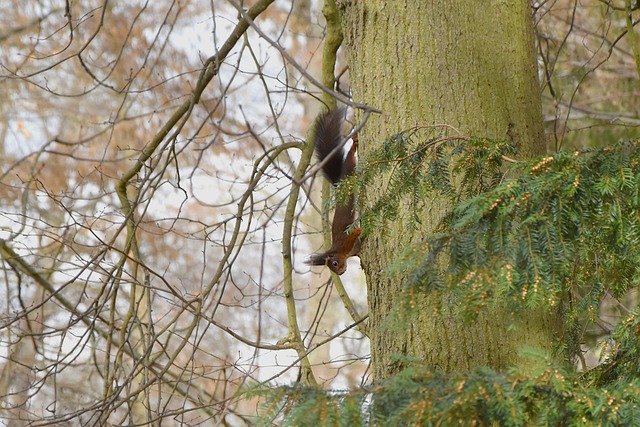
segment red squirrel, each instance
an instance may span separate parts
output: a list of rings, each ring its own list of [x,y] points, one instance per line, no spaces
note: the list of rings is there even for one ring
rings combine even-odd
[[[322,169],[325,176],[333,185],[337,184],[354,171],[356,164],[357,139],[354,135],[352,146],[345,157],[342,149],[332,154],[332,151],[344,141],[341,130],[343,125],[345,110],[341,108],[328,111],[320,115],[316,123],[314,134],[316,153],[320,162],[323,162]],[[351,194],[347,203],[338,205],[336,207],[332,223],[332,245],[329,250],[321,254],[312,255],[306,263],[312,265],[326,265],[334,272],[339,275],[343,274],[346,270],[346,261],[348,257],[360,255],[360,238],[361,228],[354,228],[350,234],[346,230],[354,223],[356,215],[354,207],[354,194]]]

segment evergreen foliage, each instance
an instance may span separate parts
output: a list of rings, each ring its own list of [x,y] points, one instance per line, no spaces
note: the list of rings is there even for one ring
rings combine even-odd
[[[503,376],[487,369],[453,376],[444,376],[423,367],[412,367],[379,384],[344,392],[326,392],[316,388],[286,387],[268,393],[268,407],[272,409],[270,416],[275,416],[275,407],[282,411],[282,426],[342,426],[347,427],[370,426],[524,426],[535,425],[559,427],[564,426],[640,426],[640,383],[636,380],[627,383],[617,382],[602,388],[585,386],[578,378],[559,369],[550,368],[530,377],[524,377],[513,371]]]
[[[640,203],[640,150],[637,142],[624,142],[608,148],[588,150],[571,153],[561,152],[520,165],[519,178],[507,181],[456,204],[440,225],[441,232],[408,249],[391,269],[392,273],[402,272],[409,274],[411,285],[426,290],[446,288],[457,296],[464,314],[472,315],[488,304],[508,304],[513,311],[524,306],[552,308],[562,301],[570,301],[570,319],[584,315],[593,320],[598,312],[598,306],[605,292],[616,298],[622,297],[640,279],[640,231],[638,214]]]
[[[360,219],[365,232],[397,216],[401,203],[410,205],[416,227],[420,222],[420,213],[435,197],[444,197],[456,202],[432,235],[408,248],[389,268],[389,274],[409,277],[407,293],[445,291],[456,298],[461,315],[472,317],[489,304],[502,304],[515,312],[525,306],[556,310],[561,303],[570,329],[596,318],[604,293],[620,298],[640,281],[640,217],[640,144],[636,141],[619,143],[607,148],[555,153],[529,162],[513,162],[514,149],[506,142],[448,137],[437,129],[428,129],[429,136],[418,135],[425,129],[414,129],[395,136],[361,162],[356,176],[341,184],[336,194],[339,199],[381,174],[389,185],[377,200],[370,200]],[[634,310],[616,328],[602,354],[603,364],[580,375],[551,365],[544,371],[526,378],[517,372],[499,373],[486,369],[447,377],[415,363],[385,382],[341,393],[292,387],[267,391],[267,419],[280,415],[284,425],[366,426],[371,425],[463,425],[640,426],[640,311]],[[578,352],[579,341],[569,345]]]

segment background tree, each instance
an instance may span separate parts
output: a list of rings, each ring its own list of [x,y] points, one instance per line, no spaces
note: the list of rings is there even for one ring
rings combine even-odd
[[[379,10],[367,2],[325,4],[326,28],[317,2],[180,2],[38,1],[8,1],[0,18],[1,101],[0,258],[3,309],[0,321],[0,418],[5,425],[194,425],[201,424],[252,425],[264,413],[269,423],[341,422],[349,426],[376,420],[404,422],[499,421],[519,425],[553,413],[550,423],[632,413],[616,383],[629,387],[626,396],[638,395],[633,380],[636,317],[629,317],[615,333],[612,357],[581,382],[570,371],[545,365],[537,371],[514,358],[520,339],[545,351],[552,328],[536,324],[505,332],[511,341],[496,353],[483,343],[512,318],[509,313],[523,300],[533,305],[524,318],[533,322],[550,307],[518,288],[530,264],[514,270],[509,309],[489,303],[491,294],[480,281],[462,280],[435,289],[450,292],[465,317],[490,311],[498,321],[477,336],[444,305],[435,306],[436,318],[423,311],[435,286],[423,277],[444,278],[446,266],[457,266],[464,278],[470,267],[445,258],[456,244],[490,260],[509,258],[463,239],[479,227],[491,231],[491,203],[529,191],[533,213],[547,219],[553,210],[533,210],[535,206],[554,206],[540,189],[548,188],[572,201],[564,219],[568,231],[585,230],[564,247],[580,255],[570,264],[575,281],[558,264],[541,276],[552,290],[570,288],[585,310],[572,312],[574,328],[606,342],[617,320],[636,301],[625,292],[635,286],[633,251],[622,252],[634,238],[636,155],[631,145],[529,164],[523,159],[543,151],[534,76],[527,6],[495,3],[495,10],[469,11],[466,4],[446,2],[407,17],[394,2]],[[637,90],[636,55],[630,40],[635,19],[631,3],[556,1],[539,3],[534,10],[545,125],[552,150],[611,143],[608,138],[630,138],[638,120],[633,93]],[[354,259],[341,283],[320,269],[311,271],[301,261],[321,246],[319,213],[326,205],[315,192],[315,168],[309,168],[312,146],[303,140],[322,98],[325,105],[348,104],[361,120],[362,166],[355,183],[364,197],[362,222],[369,232],[365,262],[369,287],[371,319],[366,316],[364,276]],[[449,343],[423,324],[443,318],[449,329],[476,341],[447,351],[426,351],[432,340]],[[268,388],[267,396],[249,393],[268,384],[319,384],[314,390]],[[332,59],[340,43],[338,11],[346,31],[347,58]],[[420,363],[391,355],[396,351],[425,359],[439,371],[415,368]],[[371,189],[386,181],[396,198],[374,199]],[[389,289],[403,290],[403,296],[385,321],[394,299],[375,297]],[[442,251],[436,253],[431,229],[442,217],[447,228],[438,228]],[[412,301],[416,340],[399,333],[406,330]],[[414,169],[405,161],[422,160],[421,175],[397,175]],[[580,225],[571,222],[589,209],[600,212]],[[375,365],[370,370],[367,332],[373,336]],[[500,204],[502,212],[520,221],[529,217]],[[526,368],[516,378],[503,372],[514,363]],[[491,261],[486,266],[508,280],[507,270]],[[406,240],[395,239],[393,229],[405,223]],[[462,23],[441,22],[447,9]],[[494,43],[514,31],[516,43]],[[426,266],[415,252],[438,260]],[[467,370],[486,364],[501,371]],[[322,85],[318,80],[321,52],[324,57]],[[398,345],[389,352],[381,343],[394,341]],[[472,346],[478,357],[462,357]],[[547,258],[540,244],[536,260]],[[514,230],[505,243],[519,241]]]

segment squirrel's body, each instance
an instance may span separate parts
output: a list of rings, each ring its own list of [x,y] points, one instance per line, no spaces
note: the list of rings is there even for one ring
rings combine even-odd
[[[334,109],[322,114],[317,120],[314,133],[315,141],[315,151],[322,165],[323,173],[332,184],[337,184],[354,171],[356,164],[357,141],[355,137],[351,148],[345,157],[343,148],[335,149],[341,146],[344,140],[341,132],[344,118],[344,109]],[[340,275],[346,270],[346,261],[348,257],[358,255],[360,251],[360,228],[356,228],[349,234],[347,230],[354,223],[356,215],[354,204],[355,196],[351,194],[346,204],[340,204],[336,206],[332,224],[332,247],[324,253],[311,256],[308,263],[312,265],[327,265],[331,270]]]

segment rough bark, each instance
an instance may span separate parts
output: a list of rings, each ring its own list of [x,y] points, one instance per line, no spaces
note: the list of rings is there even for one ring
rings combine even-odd
[[[370,120],[360,134],[361,154],[377,147],[389,136],[417,124],[450,124],[467,135],[511,140],[520,148],[519,157],[543,153],[545,148],[530,7],[527,0],[488,0],[480,4],[463,0],[412,1],[406,0],[358,0],[340,4],[354,100],[382,109],[385,113]],[[445,295],[439,297],[438,305],[443,308],[434,316],[433,300],[430,295],[420,299],[421,313],[404,322],[402,330],[385,329],[385,321],[404,285],[390,280],[383,274],[392,256],[429,231],[447,208],[443,201],[434,200],[431,207],[422,217],[424,228],[417,234],[409,235],[403,216],[366,238],[363,257],[367,273],[373,371],[376,378],[386,377],[398,369],[393,360],[394,353],[417,356],[436,368],[449,372],[487,365],[499,370],[516,365],[525,370],[533,369],[529,361],[517,356],[523,344],[551,350],[559,322],[556,315],[539,312],[519,313],[517,320],[499,308],[482,313],[475,323],[463,322],[447,312],[448,305],[457,303]],[[365,192],[373,195],[382,188],[367,188]]]

